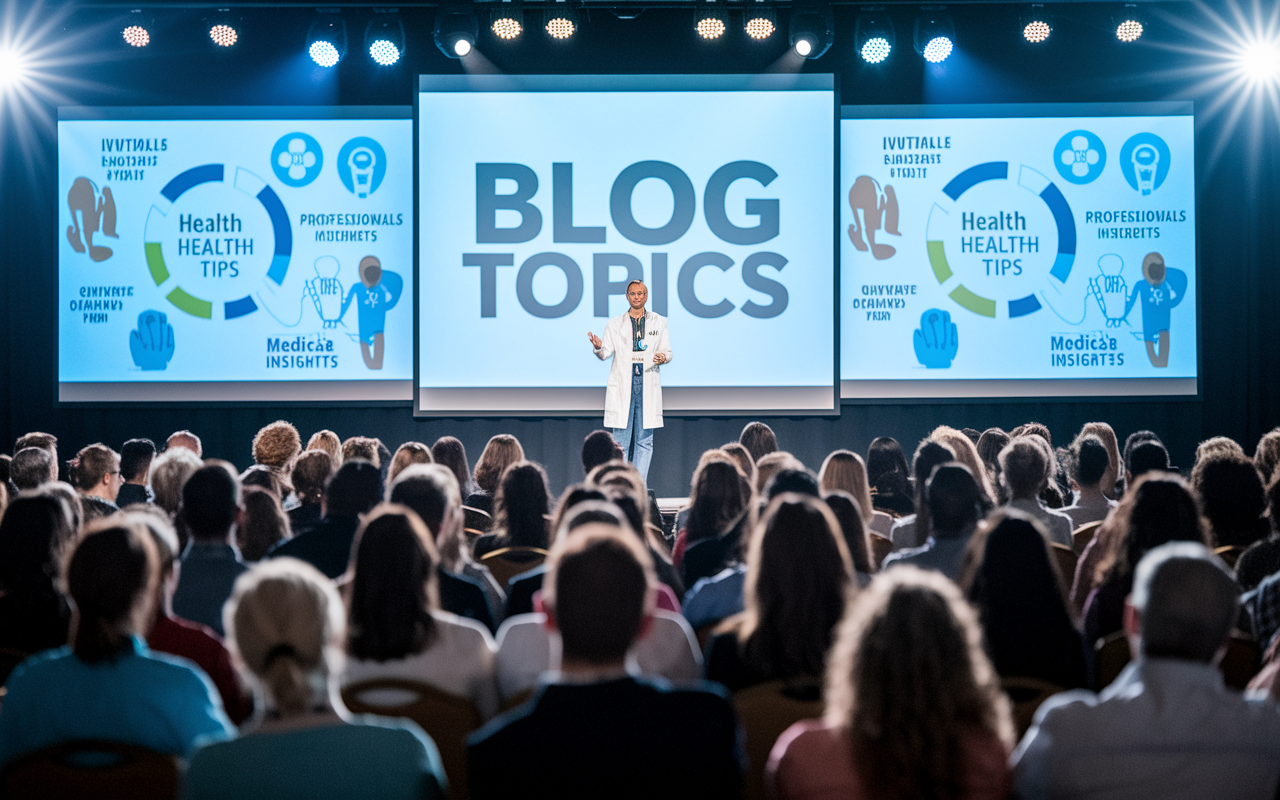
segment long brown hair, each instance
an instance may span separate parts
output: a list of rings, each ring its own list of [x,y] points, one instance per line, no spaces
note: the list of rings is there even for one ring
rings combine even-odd
[[[940,574],[902,565],[880,575],[850,603],[831,653],[825,696],[827,724],[848,730],[852,748],[850,756],[871,797],[884,798],[956,798],[963,794],[964,759],[961,744],[976,731],[995,735],[1008,749],[1014,741],[1008,703],[1000,690],[997,675],[982,648],[982,633],[975,615],[954,584]]]
[[[1187,482],[1176,474],[1153,471],[1140,476],[1109,517],[1117,527],[1111,551],[1103,556],[1097,567],[1097,584],[1117,580],[1128,584],[1138,563],[1145,554],[1155,547],[1171,541],[1195,541],[1211,547],[1211,542],[1198,500]]]
[[[480,489],[492,495],[497,493],[500,479],[509,466],[524,459],[525,455],[521,444],[514,436],[507,434],[499,434],[492,437],[486,445],[475,467],[474,474],[475,482]]]
[[[151,617],[159,574],[159,555],[154,541],[141,525],[112,516],[89,528],[72,551],[66,567],[66,588],[74,604],[70,635],[73,650],[79,659],[89,664],[112,660],[130,649],[132,637],[144,631]]]
[[[386,503],[374,508],[361,524],[353,546],[353,573],[346,649],[356,659],[383,661],[402,658],[421,652],[433,642],[437,632],[431,611],[439,607],[436,570],[440,560],[429,529],[408,506]]]
[[[836,491],[845,492],[856,501],[864,523],[869,523],[874,513],[865,463],[858,454],[846,449],[838,449],[828,455],[821,466],[818,477],[821,490],[825,493]]]

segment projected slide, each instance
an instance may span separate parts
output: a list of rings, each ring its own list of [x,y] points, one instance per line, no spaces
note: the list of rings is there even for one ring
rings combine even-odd
[[[1140,104],[1000,106],[844,107],[841,124],[841,379],[844,398],[1036,396],[1189,395],[1198,393],[1194,123],[1190,102]]]
[[[624,290],[632,278],[649,284],[649,310],[668,318],[673,360],[660,368],[665,413],[832,413],[838,406],[835,351],[835,102],[831,75],[683,76],[484,76],[420,76],[417,115],[419,244],[416,412],[423,415],[602,414],[609,363],[595,359],[587,337],[628,308]]]
[[[412,123],[410,107],[347,108],[62,108],[59,113],[58,338],[59,399],[64,402],[143,401],[404,401],[412,391]]]

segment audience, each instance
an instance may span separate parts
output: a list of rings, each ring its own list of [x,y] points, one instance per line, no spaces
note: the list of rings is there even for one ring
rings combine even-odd
[[[946,462],[935,467],[925,485],[925,506],[929,511],[930,531],[928,539],[919,547],[897,550],[884,559],[882,570],[896,565],[910,564],[919,568],[938,570],[954,581],[959,580],[964,561],[965,550],[978,523],[990,508],[989,500],[967,466],[956,462]]]
[[[1260,439],[1255,450],[1254,461],[1263,482],[1269,484],[1276,475],[1276,469],[1280,462],[1280,425],[1264,434]]]
[[[611,432],[604,430],[596,430],[587,435],[584,439],[581,451],[581,460],[584,476],[589,474],[595,467],[613,460],[621,460],[625,458],[621,447],[614,438]]]
[[[140,746],[165,754],[188,756],[200,738],[228,738],[235,732],[209,679],[188,661],[149,651],[141,638],[152,617],[159,574],[158,554],[153,540],[142,526],[125,520],[108,519],[92,525],[76,545],[66,564],[65,583],[74,610],[70,627],[70,645],[35,654],[17,667],[9,678],[0,719],[0,767],[22,755],[58,743],[88,740],[105,740]]]
[[[926,543],[931,531],[931,524],[929,508],[925,496],[926,484],[934,468],[943,463],[956,461],[954,452],[950,447],[925,438],[920,442],[913,457],[914,493],[914,512],[897,520],[891,530],[890,537],[894,550],[918,547]]]
[[[139,438],[126,441],[121,448],[120,457],[120,476],[124,483],[119,488],[116,502],[121,509],[130,505],[150,503],[151,498],[148,489],[150,467],[157,452],[156,445],[149,439]]]
[[[775,434],[771,427],[762,422],[754,421],[747,424],[742,431],[738,441],[748,452],[753,462],[758,464],[763,457],[779,450],[777,439]]]
[[[353,715],[342,705],[337,689],[344,629],[342,602],[333,584],[311,566],[288,557],[261,563],[235,583],[235,592],[223,613],[235,657],[260,687],[266,710],[251,733],[233,741],[207,745],[196,752],[185,775],[184,797],[190,800],[236,797],[267,797],[282,800],[321,797],[370,797],[402,799],[443,798],[448,784],[434,743],[418,726],[406,720]]]
[[[444,465],[453,473],[457,482],[463,499],[467,498],[476,488],[471,476],[471,470],[463,443],[454,436],[441,436],[432,446],[432,455],[434,463]]]
[[[1100,694],[1077,690],[1050,698],[1037,712],[1035,722],[1013,755],[1014,785],[1020,798],[1082,797],[1151,798],[1189,797],[1272,798],[1280,781],[1280,716],[1272,704],[1249,701],[1225,688],[1217,668],[1238,611],[1238,590],[1224,564],[1199,543],[1180,542],[1154,548],[1136,565],[1132,594],[1124,606],[1124,631],[1137,658]]]
[[[890,437],[880,437],[873,440],[868,449],[866,460],[866,468],[873,498],[873,507],[896,518],[912,514],[915,510],[911,480],[911,473],[902,449],[897,440]]]
[[[988,429],[980,434],[976,448],[992,486],[996,493],[995,500],[1001,505],[1008,502],[1008,493],[1001,477],[1001,471],[998,459],[999,453],[1011,442],[1011,437],[1001,428],[996,427]]]
[[[281,472],[285,471],[290,463],[301,451],[301,439],[295,425],[283,420],[277,420],[259,430],[252,442],[252,451],[255,463]]]
[[[15,452],[10,467],[10,481],[19,492],[33,490],[43,484],[57,479],[57,469],[54,457],[49,450],[38,447],[27,447]]]
[[[191,543],[183,553],[180,576],[173,598],[173,609],[179,617],[206,626],[223,635],[222,608],[238,577],[248,569],[235,545],[235,529],[242,523],[244,511],[241,488],[237,477],[226,462],[212,462],[194,472],[183,486],[181,518],[191,537]]]
[[[690,508],[685,525],[678,533],[672,552],[672,561],[681,571],[681,578],[688,586],[707,575],[707,568],[713,574],[723,567],[723,553],[695,574],[690,573],[682,563],[687,548],[702,542],[731,536],[731,540],[714,547],[718,550],[735,547],[742,534],[742,527],[755,501],[754,492],[736,465],[725,456],[715,455],[700,465],[693,478],[690,496]],[[722,451],[707,451],[716,455]]]
[[[306,446],[306,451],[319,450],[327,453],[331,459],[332,469],[336,471],[343,461],[343,450],[341,440],[334,431],[324,429],[315,433],[310,437]]]
[[[292,487],[287,481],[283,472],[263,465],[253,465],[238,476],[243,488],[253,487],[267,491],[273,495],[283,504],[291,500],[296,504],[296,498],[292,497],[293,491]]]
[[[1267,538],[1257,542],[1244,551],[1237,560],[1235,568],[1237,580],[1243,592],[1248,592],[1257,586],[1267,577],[1280,571],[1280,531],[1277,526],[1280,521],[1280,476],[1276,476],[1268,486],[1266,495],[1267,507],[1266,515],[1271,527]]]
[[[121,484],[120,456],[115,452],[99,442],[83,448],[68,464],[71,483],[80,494],[86,523],[108,516],[119,510],[116,501]]]
[[[293,537],[289,516],[284,511],[277,495],[259,487],[245,487],[242,496],[244,511],[243,519],[236,527],[236,542],[244,562],[256,562],[264,558],[271,549],[281,542]]]
[[[1190,482],[1201,501],[1204,514],[1215,546],[1235,548],[1237,555],[1254,543],[1266,537],[1270,531],[1270,524],[1264,516],[1266,509],[1265,489],[1254,462],[1238,452],[1229,451],[1207,457],[1196,464],[1191,473]]]
[[[30,432],[21,436],[15,441],[14,455],[27,448],[36,448],[44,450],[49,454],[51,460],[48,481],[58,481],[58,462],[57,438],[51,434],[40,432]],[[24,489],[29,487],[18,487]]]
[[[1014,740],[1008,705],[982,647],[982,633],[974,614],[954,584],[937,574],[904,567],[881,575],[849,604],[827,669],[824,718],[795,723],[776,742],[765,775],[778,800],[917,798],[954,798],[1002,800],[1010,793],[1008,756]]]
[[[347,438],[341,445],[341,461],[344,465],[348,461],[359,459],[367,462],[380,469],[383,464],[379,449],[379,441],[375,438],[359,436]]]
[[[874,508],[866,467],[861,457],[852,451],[842,449],[831,452],[824,461],[818,475],[820,488],[823,493],[844,492],[856,500],[865,528],[885,538],[889,538],[894,519],[890,514]]]
[[[326,450],[312,449],[303,452],[295,459],[291,471],[291,478],[298,505],[288,511],[290,527],[295,535],[307,532],[316,526],[321,520],[325,486],[335,470],[333,457]]]
[[[956,455],[956,461],[967,467],[988,501],[988,506],[993,505],[997,495],[990,483],[987,470],[977,450],[975,443],[962,432],[948,426],[943,425],[935,428],[927,438],[949,447]]]
[[[278,544],[268,554],[269,558],[289,556],[309,563],[330,578],[336,578],[346,571],[350,557],[352,543],[359,523],[359,516],[367,512],[380,501],[382,493],[382,479],[377,466],[364,458],[344,458],[343,464],[326,484],[323,520],[310,530]]]
[[[855,579],[860,587],[865,587],[870,581],[875,570],[868,542],[868,534],[865,527],[859,503],[848,493],[837,490],[824,493],[822,498],[837,520],[851,559]]]
[[[71,547],[78,531],[65,504],[53,495],[23,494],[11,501],[0,520],[0,648],[29,654],[64,645],[68,640],[71,609],[59,586],[59,581],[64,553]]]
[[[766,488],[776,474],[784,470],[804,469],[804,465],[790,453],[785,451],[774,451],[763,456],[755,462],[756,468],[755,492],[758,498],[763,500]]]
[[[506,434],[499,434],[489,440],[475,466],[474,475],[475,490],[464,499],[464,505],[493,515],[500,482],[507,468],[513,464],[524,460],[524,450],[516,437]]]
[[[1015,436],[999,455],[1002,477],[1009,494],[1008,507],[1026,514],[1039,522],[1048,534],[1049,541],[1069,548],[1073,547],[1073,533],[1075,526],[1071,516],[1059,510],[1045,507],[1040,498],[1053,473],[1055,460],[1050,446],[1038,435]]]
[[[730,798],[739,796],[743,758],[734,715],[724,691],[705,684],[672,685],[629,675],[625,656],[651,625],[653,574],[649,556],[636,537],[605,523],[593,523],[558,541],[551,554],[544,601],[547,627],[558,632],[562,651],[559,667],[525,704],[493,720],[467,740],[471,797],[476,798],[607,796]]]
[[[155,504],[169,514],[171,518],[176,518],[179,513],[182,501],[182,489],[189,477],[203,465],[201,459],[190,450],[184,447],[169,448],[153,460],[150,471],[150,482]]]
[[[1068,454],[1068,470],[1075,495],[1075,503],[1060,510],[1069,517],[1074,529],[1089,523],[1102,521],[1118,503],[1109,498],[1104,487],[1104,480],[1110,474],[1113,487],[1115,479],[1107,447],[1097,435],[1083,433],[1073,442]]]
[[[404,469],[414,464],[433,464],[433,459],[430,448],[420,442],[404,442],[395,452],[391,460],[390,466],[387,472],[386,480],[388,487]]]
[[[166,441],[166,451],[176,448],[181,448],[186,449],[195,454],[197,458],[203,458],[202,442],[198,436],[190,431],[186,430],[180,430],[170,435]]]
[[[477,538],[473,546],[473,554],[478,558],[499,548],[516,547],[530,547],[544,549],[548,547],[548,526],[549,498],[546,474],[540,465],[522,460],[509,465],[503,474],[496,495],[494,532]],[[481,468],[477,465],[477,482],[482,484],[479,478]]]
[[[1116,434],[1111,425],[1105,422],[1091,422],[1083,425],[1078,435],[1077,440],[1087,436],[1095,436],[1103,443],[1108,455],[1108,468],[1099,484],[1104,495],[1109,499],[1118,499],[1117,485],[1120,479],[1123,464]]]

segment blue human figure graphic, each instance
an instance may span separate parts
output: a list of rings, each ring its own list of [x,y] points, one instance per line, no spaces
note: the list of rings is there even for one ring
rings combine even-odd
[[[1123,318],[1126,319],[1136,303],[1141,299],[1143,324],[1143,338],[1151,365],[1160,368],[1167,367],[1170,343],[1171,310],[1181,302],[1185,296],[1188,279],[1183,271],[1173,268],[1166,268],[1163,257],[1158,253],[1148,253],[1143,262],[1143,282],[1137,282],[1127,301]]]
[[[385,347],[384,334],[386,313],[397,304],[403,290],[403,279],[396,273],[382,271],[379,259],[374,256],[367,256],[361,260],[359,267],[360,283],[353,286],[348,293],[339,312],[339,318],[344,317],[353,300],[357,304],[359,338],[366,367],[372,370],[382,370]]]

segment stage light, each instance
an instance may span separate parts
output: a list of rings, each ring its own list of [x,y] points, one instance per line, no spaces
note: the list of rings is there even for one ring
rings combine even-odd
[[[135,9],[127,14],[120,23],[122,39],[127,47],[138,48],[144,47],[150,44],[154,22],[150,16],[145,14],[140,9]]]
[[[1251,82],[1260,83],[1276,82],[1280,77],[1280,41],[1256,41],[1245,46],[1240,53],[1238,60],[1239,66],[1245,77]]]
[[[491,23],[490,27],[494,35],[500,39],[508,41],[518,38],[523,32],[523,10],[519,5],[508,0],[504,0],[502,9],[494,10],[491,14]]]
[[[240,17],[232,13],[229,8],[217,9],[213,15],[205,18],[205,23],[209,38],[213,45],[218,48],[229,48],[235,45],[239,39],[242,26]]]
[[[399,62],[405,51],[405,36],[402,22],[398,14],[376,11],[366,28],[364,43],[371,59],[380,66],[390,66]]]
[[[578,30],[579,22],[576,10],[567,2],[557,0],[552,5],[556,6],[547,10],[544,28],[549,37],[556,40],[565,40],[573,36]]]
[[[892,19],[882,11],[860,13],[857,18],[855,30],[855,50],[864,61],[871,64],[880,64],[889,57],[895,44],[896,36]]]
[[[941,63],[947,59],[953,50],[955,38],[954,28],[949,16],[932,11],[927,11],[916,18],[914,29],[914,46],[927,62],[935,64]]]
[[[446,57],[458,59],[467,56],[475,46],[478,34],[478,21],[475,12],[468,6],[441,6],[437,11],[433,37],[437,47]]]
[[[14,49],[7,47],[0,47],[0,90],[20,83],[27,73],[27,67],[25,59]]]
[[[818,59],[829,50],[834,39],[833,20],[830,8],[811,7],[794,7],[791,18],[789,42],[796,54],[808,59]]]
[[[1030,44],[1040,44],[1046,42],[1052,34],[1053,28],[1053,21],[1042,4],[1033,4],[1028,12],[1019,16],[1019,29],[1024,41]]]
[[[1115,25],[1115,34],[1118,40],[1123,43],[1131,43],[1136,41],[1144,34],[1146,27],[1146,22],[1144,15],[1140,14],[1136,4],[1125,4],[1120,14],[1115,17],[1113,21]]]
[[[238,39],[238,33],[236,29],[228,25],[222,24],[213,25],[209,30],[209,35],[214,44],[223,47],[229,47],[235,44]]]
[[[744,11],[744,32],[753,40],[761,41],[770,38],[777,29],[776,14],[772,7],[758,5],[754,8]]]
[[[704,10],[695,10],[695,30],[702,39],[709,40],[714,40],[723,36],[727,29],[727,12],[722,8],[710,7]]]
[[[308,32],[308,53],[315,63],[324,68],[330,68],[336,65],[345,55],[347,47],[347,36],[345,22],[338,14],[336,9],[321,9],[316,19],[311,25]]]

